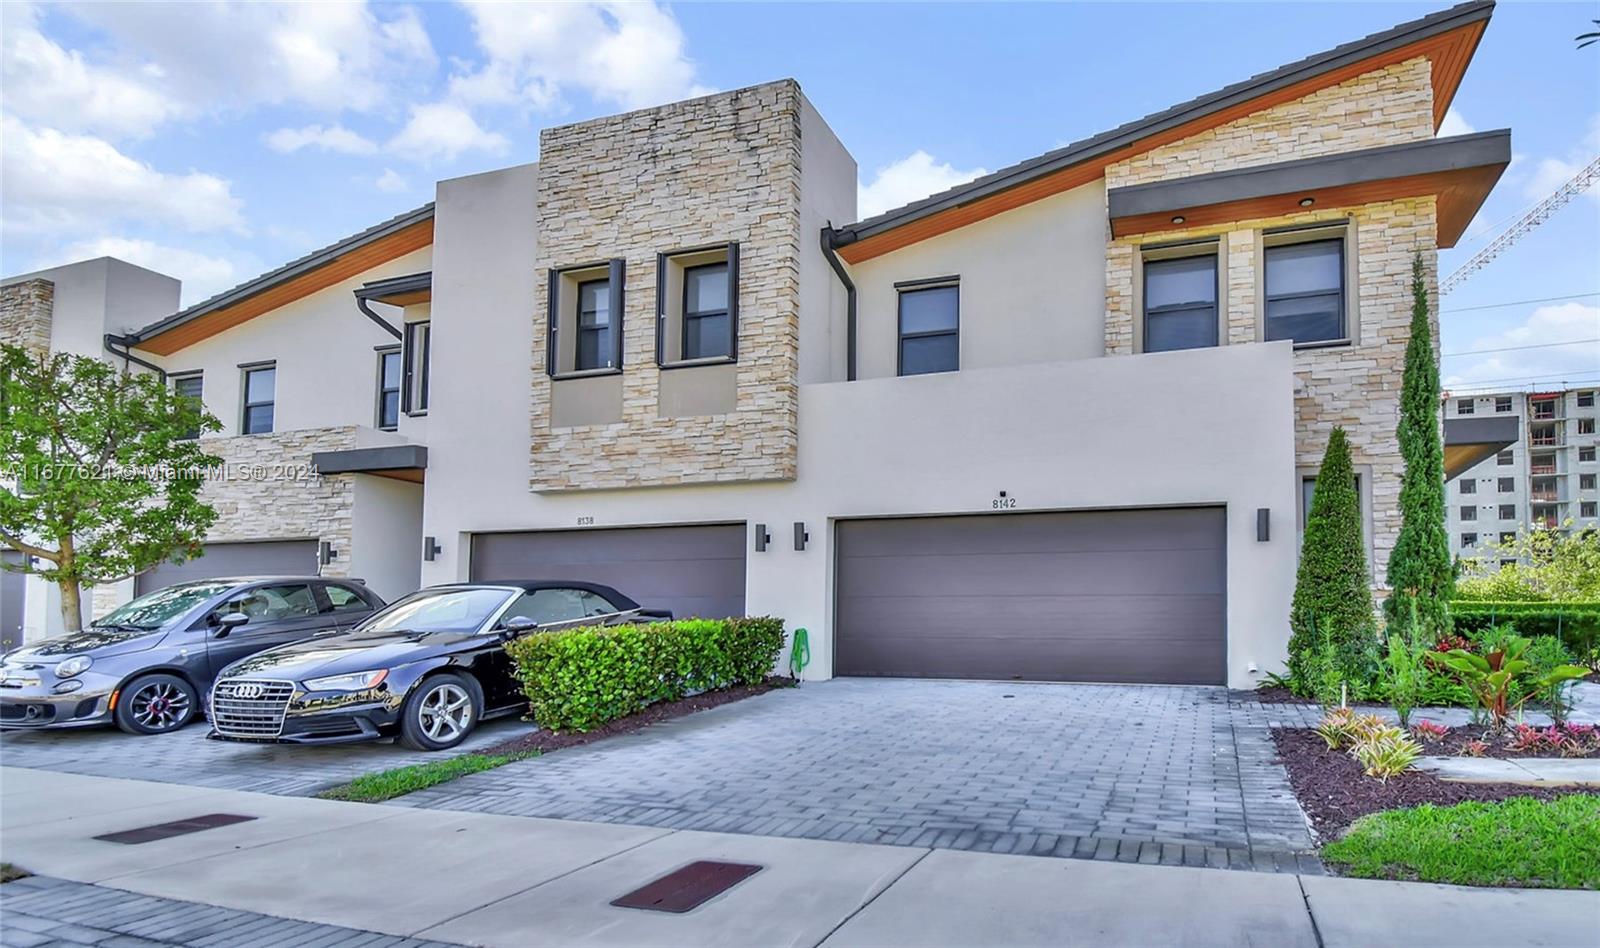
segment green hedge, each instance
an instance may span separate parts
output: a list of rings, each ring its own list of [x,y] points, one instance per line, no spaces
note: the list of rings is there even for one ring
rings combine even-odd
[[[655,703],[680,699],[688,694],[738,685],[758,685],[773,669],[785,640],[782,620],[765,616],[716,620],[693,619],[638,625],[585,627],[528,635],[505,644],[539,726],[559,731],[588,731],[642,710]]]
[[[1454,600],[1451,604],[1451,612],[1456,630],[1464,635],[1498,624],[1511,624],[1519,635],[1530,638],[1543,635],[1559,637],[1578,659],[1592,667],[1600,665],[1600,602],[1570,602]]]

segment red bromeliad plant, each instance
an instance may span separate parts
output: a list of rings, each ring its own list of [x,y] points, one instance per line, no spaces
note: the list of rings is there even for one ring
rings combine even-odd
[[[1420,740],[1429,741],[1436,741],[1441,740],[1449,734],[1449,728],[1435,722],[1425,720],[1416,722],[1411,728],[1412,734]]]

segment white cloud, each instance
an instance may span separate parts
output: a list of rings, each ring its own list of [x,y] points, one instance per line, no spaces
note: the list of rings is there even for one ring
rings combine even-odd
[[[165,221],[193,231],[243,230],[242,202],[232,194],[228,180],[197,171],[168,174],[126,155],[101,138],[30,127],[12,116],[0,118],[0,192],[6,208],[6,227],[27,231],[101,231],[112,220]]]
[[[109,256],[177,278],[182,281],[182,305],[186,306],[207,298],[240,282],[234,264],[229,260],[184,249],[160,245],[148,240],[117,237],[104,237],[71,244],[62,254],[62,263]]]
[[[696,65],[686,57],[683,32],[669,11],[656,3],[584,2],[527,5],[475,1],[466,3],[477,40],[487,59],[478,70],[459,73],[451,79],[451,97],[468,104],[505,104],[520,102],[542,110],[559,105],[564,91],[570,88],[630,110],[707,93],[708,89],[696,81]]]
[[[1437,137],[1445,137],[1471,134],[1477,130],[1462,117],[1454,106],[1448,109],[1437,133]]]
[[[318,125],[314,124],[298,128],[281,128],[263,137],[269,147],[278,152],[290,153],[309,147],[346,155],[371,155],[378,150],[376,143],[341,125]]]
[[[409,188],[409,184],[405,178],[391,168],[385,168],[383,172],[376,180],[374,184],[379,191],[391,193],[404,191]]]
[[[464,152],[481,151],[500,156],[508,151],[511,143],[505,136],[483,129],[465,108],[451,103],[434,103],[413,107],[408,122],[387,145],[389,151],[419,162],[451,161]]]
[[[1562,379],[1594,378],[1600,372],[1600,342],[1592,342],[1600,337],[1600,306],[1575,301],[1537,307],[1522,324],[1500,333],[1478,338],[1461,348],[1460,352],[1514,349],[1478,355],[1447,355],[1443,363],[1444,388],[1460,390],[1501,385],[1498,380],[1537,377],[1556,385]],[[1507,382],[1502,387],[1517,388],[1523,383]],[[1551,346],[1547,344],[1563,342],[1574,344]],[[1513,348],[1538,345],[1544,348]]]
[[[1587,132],[1581,140],[1562,157],[1547,157],[1540,160],[1534,165],[1523,187],[1524,196],[1530,201],[1541,201],[1570,180],[1594,160],[1596,153],[1600,151],[1600,113],[1590,116]],[[1600,200],[1600,187],[1590,186],[1585,193],[1591,198]]]
[[[871,183],[858,187],[858,217],[866,218],[904,205],[987,174],[987,169],[980,168],[960,170],[947,163],[938,162],[926,152],[920,149],[905,158],[879,169]]]

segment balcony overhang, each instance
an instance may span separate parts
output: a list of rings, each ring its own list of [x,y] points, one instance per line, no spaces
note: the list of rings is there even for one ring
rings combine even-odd
[[[427,447],[422,445],[400,444],[313,453],[312,466],[322,475],[350,473],[361,473],[418,483],[422,483],[427,465]]]
[[[1510,161],[1510,130],[1499,130],[1289,161],[1108,190],[1108,210],[1114,237],[1183,230],[1231,222],[1282,217],[1302,212],[1431,195],[1438,200],[1437,247],[1453,247]]]
[[[1520,436],[1518,419],[1514,416],[1493,416],[1489,417],[1456,417],[1444,419],[1444,462],[1446,479],[1452,479],[1515,443]]]
[[[431,301],[431,271],[405,275],[366,283],[354,291],[355,296],[359,299],[403,307]]]

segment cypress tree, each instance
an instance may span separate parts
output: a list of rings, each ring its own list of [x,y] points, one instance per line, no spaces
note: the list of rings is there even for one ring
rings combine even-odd
[[[1368,679],[1376,649],[1375,619],[1361,527],[1361,511],[1347,439],[1342,427],[1332,429],[1316,482],[1304,532],[1290,620],[1292,633],[1289,645],[1290,678],[1298,692],[1310,693],[1331,670],[1320,667],[1330,654],[1337,661],[1339,678],[1357,688]]]
[[[1438,366],[1434,356],[1427,289],[1421,253],[1414,256],[1412,272],[1412,317],[1405,361],[1397,438],[1404,465],[1399,502],[1402,525],[1387,565],[1387,582],[1393,591],[1384,605],[1390,631],[1402,632],[1413,645],[1427,644],[1423,637],[1435,639],[1449,631],[1448,601],[1453,594],[1455,575],[1445,528],[1445,482],[1440,418],[1441,394]]]

